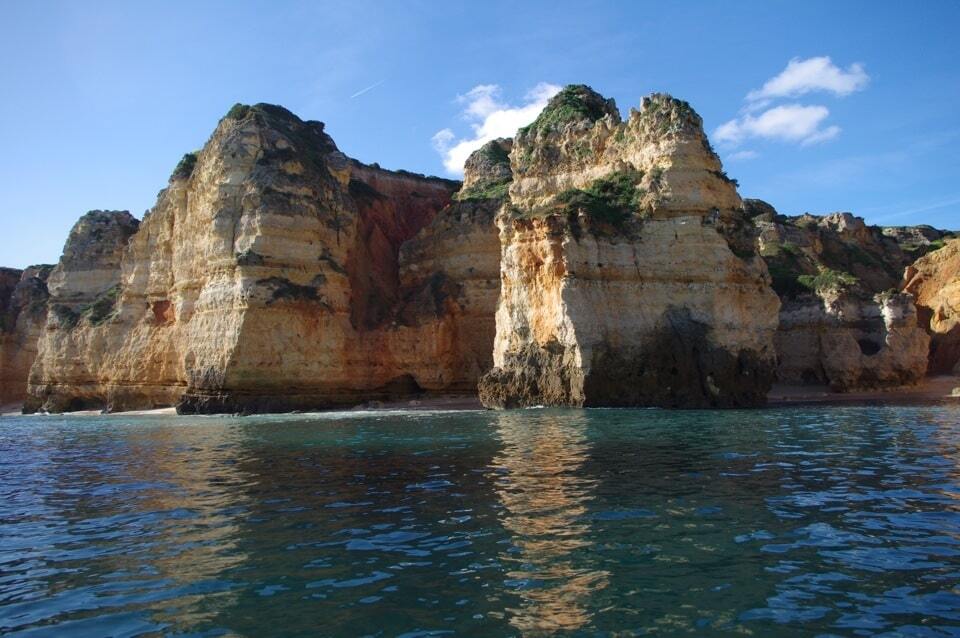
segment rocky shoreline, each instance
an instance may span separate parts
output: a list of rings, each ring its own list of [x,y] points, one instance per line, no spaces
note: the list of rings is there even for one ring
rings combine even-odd
[[[468,159],[463,183],[361,164],[340,152],[320,122],[303,121],[282,107],[234,105],[201,151],[184,156],[152,210],[140,221],[124,211],[90,211],[73,227],[58,265],[0,270],[0,405],[23,401],[23,412],[133,411],[176,408],[179,413],[245,413],[338,409],[377,402],[385,406],[466,403],[488,407],[571,406],[745,407],[819,400],[821,386],[829,388],[828,402],[931,395],[932,376],[960,373],[960,243],[951,232],[925,227],[872,227],[850,213],[787,217],[760,200],[742,199],[703,131],[702,120],[688,103],[653,93],[623,120],[616,105],[582,84],[561,90],[535,121],[511,139],[491,141]]]

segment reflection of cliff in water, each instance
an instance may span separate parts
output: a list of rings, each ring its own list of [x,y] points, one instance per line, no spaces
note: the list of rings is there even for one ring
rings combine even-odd
[[[492,462],[498,473],[495,481],[497,494],[504,507],[501,522],[512,535],[512,549],[500,557],[507,567],[508,585],[520,599],[519,607],[507,609],[510,623],[526,635],[582,628],[590,621],[589,596],[607,585],[608,572],[594,568],[588,552],[591,545],[589,521],[586,516],[588,502],[592,499],[596,481],[581,475],[582,467],[588,456],[589,444],[584,433],[587,421],[568,418],[561,420],[546,416],[531,424],[532,416],[514,413],[498,413],[498,434],[503,447]]]
[[[187,427],[150,428],[129,436],[130,444],[126,470],[132,477],[145,482],[162,482],[163,486],[142,493],[141,506],[146,511],[166,513],[170,520],[158,529],[161,533],[152,550],[149,564],[161,578],[168,579],[184,592],[167,606],[151,614],[154,622],[169,623],[174,627],[194,627],[214,619],[224,609],[235,603],[236,593],[226,586],[230,570],[240,566],[248,559],[240,547],[242,511],[247,509],[247,491],[250,477],[241,469],[245,438],[241,426],[193,426]]]

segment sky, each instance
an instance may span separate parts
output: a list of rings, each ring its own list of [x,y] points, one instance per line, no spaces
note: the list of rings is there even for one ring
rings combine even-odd
[[[960,229],[960,2],[941,0],[918,2],[695,2],[590,1],[380,2],[239,2],[64,2],[9,0],[0,3],[0,141],[0,265],[16,267],[57,261],[71,225],[90,209],[125,209],[142,218],[183,153],[202,147],[219,120],[235,102],[281,104],[304,119],[322,120],[341,150],[362,161],[455,178],[470,148],[531,121],[550,95],[563,85],[580,82],[615,100],[624,115],[650,92],[666,92],[690,102],[700,115],[727,173],[739,181],[741,196],[763,198],[785,214],[850,211],[880,225],[925,224]]]

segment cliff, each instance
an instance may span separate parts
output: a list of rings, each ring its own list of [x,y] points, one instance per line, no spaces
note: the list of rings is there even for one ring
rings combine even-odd
[[[25,410],[134,409],[176,405],[181,412],[285,411],[355,405],[365,401],[476,393],[491,408],[533,405],[725,407],[762,404],[774,376],[787,383],[826,383],[838,391],[913,383],[924,373],[932,334],[931,372],[947,371],[957,366],[957,241],[931,227],[871,228],[849,213],[784,217],[760,200],[741,200],[703,132],[701,119],[688,104],[661,94],[651,95],[623,121],[614,103],[584,86],[569,86],[554,97],[536,120],[513,138],[490,141],[467,159],[463,183],[367,165],[344,156],[319,122],[302,120],[279,106],[237,104],[220,122],[202,150],[185,155],[142,223],[123,211],[92,211],[76,222],[56,268],[0,269],[0,401],[26,399]],[[904,269],[913,261],[903,293],[896,291]]]
[[[929,333],[931,338],[928,370],[929,374],[960,374],[960,239],[952,239],[942,247],[923,256],[905,271],[903,289],[915,297],[921,326]]]
[[[37,343],[46,322],[48,291],[46,283],[52,267],[48,265],[29,266],[23,271],[0,267],[0,404],[22,401],[26,397],[27,379],[37,352]]]
[[[778,358],[777,377],[787,384],[825,384],[838,391],[895,386],[916,383],[925,373],[929,339],[918,326],[913,297],[896,292],[902,272],[927,241],[918,229],[885,229],[866,225],[862,219],[849,213],[789,217],[778,215],[770,205],[758,200],[745,200],[745,207],[757,234],[760,253],[768,263],[774,287],[782,302],[775,341]]]
[[[766,269],[744,227],[743,209],[733,181],[726,177],[703,132],[701,120],[687,103],[659,94],[649,97],[623,122],[614,104],[585,86],[569,86],[553,98],[534,123],[518,132],[509,155],[513,177],[508,200],[497,216],[501,247],[501,280],[493,370],[480,380],[480,399],[489,407],[536,405],[594,406],[598,405],[725,406],[762,404],[772,379],[778,301],[768,284]]]
[[[128,242],[139,227],[139,222],[126,211],[96,211],[87,212],[71,229],[60,260],[47,276],[46,287],[49,293],[46,323],[38,338],[36,359],[30,373],[30,396],[26,402],[28,411],[35,408],[37,391],[63,398],[61,403],[52,402],[50,407],[57,410],[90,408],[85,399],[90,390],[99,383],[99,362],[116,355],[117,340],[109,338],[109,331],[101,328],[116,318],[121,276],[121,260]]]
[[[496,239],[491,206],[483,201],[451,202],[460,183],[365,165],[342,155],[320,122],[305,122],[278,106],[236,106],[221,122],[201,152],[185,156],[139,229],[114,215],[116,224],[101,228],[85,216],[71,234],[60,263],[51,275],[51,320],[40,342],[40,352],[31,376],[29,409],[65,410],[92,406],[120,410],[177,404],[182,412],[260,411],[317,408],[419,394],[469,392],[489,364],[496,290]]]

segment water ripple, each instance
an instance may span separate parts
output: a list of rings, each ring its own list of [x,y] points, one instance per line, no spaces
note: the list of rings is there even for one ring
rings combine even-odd
[[[617,635],[960,636],[960,409],[946,405],[922,407],[851,407],[729,412],[637,410],[528,410],[498,413],[343,413],[236,418],[4,417],[0,429],[0,633],[7,635],[212,635],[265,636],[362,635]]]

